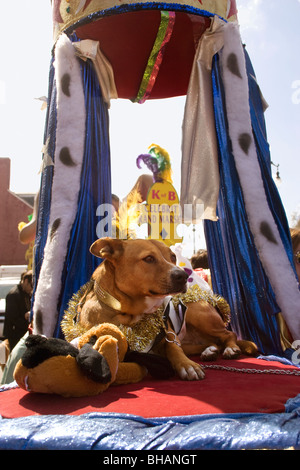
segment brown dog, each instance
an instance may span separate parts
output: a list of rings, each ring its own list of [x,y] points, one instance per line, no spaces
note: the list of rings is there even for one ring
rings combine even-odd
[[[185,292],[187,287],[187,275],[184,270],[176,266],[176,255],[162,242],[155,240],[123,240],[108,238],[103,238],[94,242],[90,249],[91,253],[104,259],[92,276],[94,282],[92,290],[86,294],[82,302],[82,309],[80,313],[80,323],[85,329],[104,322],[108,322],[118,325],[132,326],[149,314],[155,312],[164,302],[166,297]],[[185,354],[201,354],[201,360],[213,360],[221,351],[226,358],[236,357],[242,352],[250,354],[256,354],[256,348],[254,344],[249,342],[237,342],[236,335],[225,328],[224,322],[216,309],[204,301],[187,303],[186,320],[186,333],[181,344],[168,323],[164,339],[160,343],[157,350],[161,353],[162,349],[180,378],[186,380],[198,380],[204,378],[204,372],[200,365],[189,359]]]

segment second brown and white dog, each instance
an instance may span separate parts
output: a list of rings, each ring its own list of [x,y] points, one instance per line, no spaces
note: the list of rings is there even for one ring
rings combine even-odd
[[[100,323],[107,322],[126,328],[133,328],[148,318],[161,308],[170,297],[185,293],[187,288],[187,275],[185,271],[176,265],[176,255],[162,242],[155,240],[146,240],[134,239],[124,240],[108,238],[103,238],[94,242],[90,249],[91,253],[104,260],[95,271],[92,276],[92,283],[90,289],[84,293],[80,303],[79,321],[81,328],[88,329]],[[166,356],[181,379],[186,380],[198,380],[203,378],[205,374],[202,367],[186,356],[200,354],[202,360],[214,360],[220,352],[226,358],[234,358],[242,354],[257,355],[257,349],[253,342],[245,341],[237,341],[235,333],[226,329],[224,321],[216,308],[205,300],[199,299],[195,301],[188,301],[185,306],[185,335],[179,339],[169,318],[164,318],[164,333],[152,351]]]

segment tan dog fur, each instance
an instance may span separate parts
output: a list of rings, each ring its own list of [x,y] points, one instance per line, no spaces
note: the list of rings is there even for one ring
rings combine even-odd
[[[176,255],[162,242],[155,240],[122,240],[107,238],[103,238],[94,242],[90,249],[91,253],[104,260],[95,271],[92,277],[97,284],[119,302],[118,310],[103,303],[100,298],[95,287],[87,296],[80,314],[80,322],[84,327],[90,328],[105,321],[117,325],[131,325],[135,323],[148,313],[153,313],[163,302],[166,296],[186,291],[187,274],[181,269],[176,266]],[[202,354],[201,359],[206,360],[214,360],[219,352],[223,351],[224,357],[232,358],[238,356],[242,352],[238,345],[235,334],[227,330],[219,313],[206,302],[202,301],[188,304],[186,314],[187,332],[181,347],[178,340],[174,342],[162,341],[159,347],[159,353],[165,354],[181,379],[188,380],[198,380],[204,378],[204,372],[200,365],[188,358],[186,354]],[[255,354],[255,345],[248,342],[238,342],[245,353]]]

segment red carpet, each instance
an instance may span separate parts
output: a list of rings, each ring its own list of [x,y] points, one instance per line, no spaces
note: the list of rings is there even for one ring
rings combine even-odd
[[[142,416],[146,418],[220,413],[268,413],[283,412],[286,401],[300,393],[300,376],[282,374],[258,373],[246,373],[213,369],[207,368],[206,373],[206,378],[198,382],[186,382],[176,379],[162,381],[149,378],[144,379],[141,383],[122,386],[112,386],[102,394],[95,397],[73,398],[65,398],[52,395],[32,394],[19,389],[13,389],[0,393],[0,415],[4,418],[14,418],[32,415],[65,414],[77,415],[90,412],[107,412],[126,413]],[[212,363],[207,363],[206,366],[215,365],[228,366],[243,369],[291,371],[300,371],[299,368],[284,365],[277,362],[272,362],[249,358],[244,358],[239,360],[229,361],[222,360]]]

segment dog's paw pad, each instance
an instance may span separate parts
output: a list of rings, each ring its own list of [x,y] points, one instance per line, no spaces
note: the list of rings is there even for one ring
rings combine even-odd
[[[178,371],[178,373],[179,377],[183,380],[192,381],[197,380],[201,380],[205,377],[205,373],[201,366],[195,363],[195,365],[190,365],[185,367],[181,367]]]
[[[231,359],[239,357],[241,353],[241,350],[237,347],[233,348],[229,347],[226,347],[222,355],[224,359]]]
[[[206,361],[212,361],[216,360],[218,355],[218,351],[217,347],[213,346],[209,346],[203,351],[200,357],[201,357],[201,360]]]

